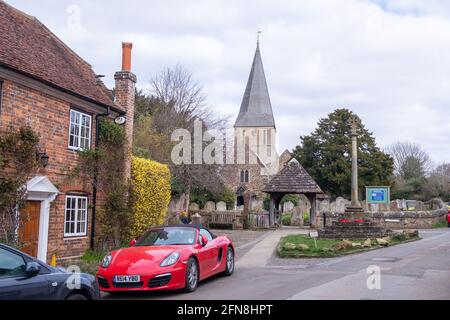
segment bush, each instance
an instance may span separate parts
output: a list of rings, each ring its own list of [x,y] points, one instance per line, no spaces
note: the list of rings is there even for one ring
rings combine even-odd
[[[395,234],[392,238],[393,240],[401,242],[408,240],[408,236],[404,233],[399,233]]]
[[[303,217],[304,219],[304,225],[309,225],[310,223],[310,217],[309,213],[304,213]]]
[[[281,222],[282,220],[282,225],[288,226],[292,225],[291,224],[292,213],[285,213],[282,215]]]
[[[132,157],[132,192],[133,214],[133,221],[131,231],[133,237],[138,237],[150,227],[156,225],[162,224],[165,220],[170,199],[171,193],[171,181],[170,172],[168,166],[161,164],[157,162],[136,157]]]

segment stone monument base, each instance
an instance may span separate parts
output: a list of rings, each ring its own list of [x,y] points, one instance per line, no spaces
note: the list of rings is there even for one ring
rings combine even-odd
[[[393,234],[394,231],[383,228],[376,223],[369,220],[365,217],[364,210],[360,207],[348,207],[343,215],[342,214],[338,221],[334,221],[331,226],[325,226],[323,230],[319,230],[319,237],[329,239],[339,239],[358,240],[382,238]]]

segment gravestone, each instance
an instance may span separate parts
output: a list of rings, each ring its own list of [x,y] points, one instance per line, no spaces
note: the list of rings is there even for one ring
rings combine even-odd
[[[263,210],[263,201],[262,199],[252,198],[251,201],[251,210],[254,211],[259,212]]]
[[[426,210],[426,206],[425,206],[424,202],[420,201],[417,201],[416,206],[416,211],[424,211]]]
[[[310,206],[309,202],[301,202],[299,206],[299,207],[301,211],[302,215],[306,213],[310,213],[311,206]]]
[[[300,207],[294,207],[292,210],[291,225],[294,226],[302,226],[304,225],[303,216],[303,212],[302,212]]]
[[[395,212],[399,211],[399,209],[397,200],[395,201],[391,201],[390,206],[390,211],[394,211]]]
[[[189,210],[195,212],[199,211],[200,209],[199,210],[199,205],[196,203],[194,202],[189,205]]]
[[[338,197],[336,200],[336,205],[335,212],[338,213],[344,213],[346,209],[347,206],[351,204],[350,201],[347,200],[341,197]]]
[[[327,212],[331,212],[331,210],[330,201],[328,200],[324,200],[319,203],[319,213]]]
[[[294,204],[290,201],[288,201],[283,204],[283,212],[291,212],[293,210],[294,206]]]
[[[225,202],[221,201],[217,203],[216,206],[216,211],[227,211],[227,207]]]
[[[211,212],[216,210],[216,204],[214,202],[210,201],[206,202],[206,203],[204,207],[204,210],[208,212]]]
[[[397,206],[400,211],[405,210],[407,209],[406,200],[404,199],[399,199],[395,200],[397,201]]]
[[[416,210],[417,205],[417,201],[415,200],[406,200],[406,210],[411,211],[416,211],[417,209]]]

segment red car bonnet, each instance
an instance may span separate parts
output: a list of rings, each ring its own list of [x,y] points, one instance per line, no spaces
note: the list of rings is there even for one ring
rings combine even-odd
[[[185,246],[174,245],[170,246],[148,246],[124,248],[113,252],[113,259],[110,268],[113,268],[116,272],[121,271],[135,272],[139,273],[141,269],[146,270],[153,265],[159,265],[162,261],[164,259],[173,252],[178,250]]]

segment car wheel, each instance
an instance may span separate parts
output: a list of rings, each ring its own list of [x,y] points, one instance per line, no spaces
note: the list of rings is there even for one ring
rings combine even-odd
[[[71,294],[65,299],[68,300],[88,300],[84,295],[76,293],[72,294]]]
[[[234,253],[233,249],[230,247],[229,246],[227,250],[226,261],[226,268],[224,274],[228,276],[232,275],[234,271],[235,264]]]
[[[192,292],[196,290],[198,284],[199,278],[199,272],[198,265],[195,259],[191,257],[188,261],[186,269],[185,286],[185,291],[190,292]]]

